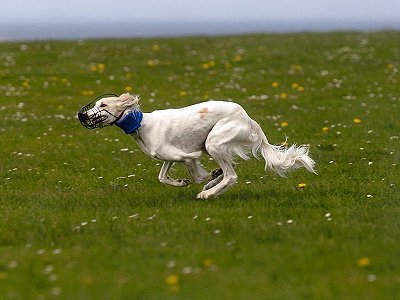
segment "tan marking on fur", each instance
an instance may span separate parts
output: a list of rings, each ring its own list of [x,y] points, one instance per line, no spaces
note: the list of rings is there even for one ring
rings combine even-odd
[[[200,118],[203,119],[205,118],[208,113],[209,110],[206,106],[204,109],[203,107],[200,111],[199,109]]]

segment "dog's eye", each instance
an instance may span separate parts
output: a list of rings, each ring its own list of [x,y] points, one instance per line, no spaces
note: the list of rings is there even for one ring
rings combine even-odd
[[[106,107],[108,105],[103,103],[99,106],[102,107]]]

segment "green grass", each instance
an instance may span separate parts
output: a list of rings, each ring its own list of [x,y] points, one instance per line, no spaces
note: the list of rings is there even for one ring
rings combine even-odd
[[[400,32],[381,32],[377,33],[354,33],[263,35],[205,38],[154,39],[11,43],[0,43],[0,299],[375,299],[398,299],[400,295],[400,213],[399,170]],[[272,143],[281,143],[287,135],[289,143],[311,144],[311,156],[317,161],[318,177],[301,169],[285,180],[271,173],[264,174],[262,162],[255,159],[238,164],[239,183],[219,198],[205,201],[194,200],[201,186],[178,188],[161,185],[156,178],[161,164],[145,156],[130,138],[117,128],[89,131],[80,125],[75,116],[78,109],[98,95],[111,92],[122,93],[127,89],[142,96],[141,106],[144,111],[184,106],[208,99],[231,99],[241,104],[262,127]],[[175,177],[188,176],[183,168],[177,164],[172,172]],[[204,156],[204,165],[210,169],[216,166]],[[306,183],[304,190],[297,187],[299,183]]]

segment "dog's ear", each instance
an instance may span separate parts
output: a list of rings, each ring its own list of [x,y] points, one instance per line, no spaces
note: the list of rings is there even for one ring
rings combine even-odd
[[[128,93],[124,93],[119,96],[119,98],[125,107],[130,107],[135,108],[133,107],[138,107],[139,105],[140,96],[135,94],[132,95]]]

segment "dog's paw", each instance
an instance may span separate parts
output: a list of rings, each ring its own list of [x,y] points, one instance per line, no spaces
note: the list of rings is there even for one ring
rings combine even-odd
[[[192,182],[188,179],[179,179],[177,180],[183,188],[183,186],[187,186],[191,184]]]
[[[203,191],[199,193],[196,198],[199,199],[208,199],[210,196],[210,194],[205,191]]]
[[[221,168],[216,168],[218,169],[214,169],[211,173],[212,177],[212,179],[218,178],[221,174],[222,176],[223,172]]]

